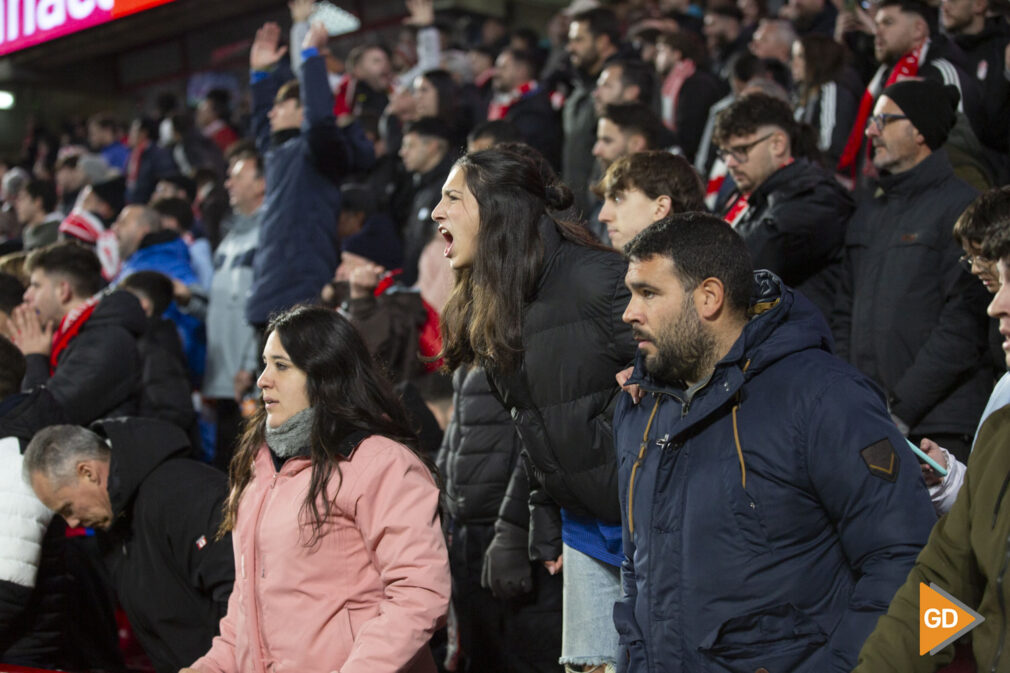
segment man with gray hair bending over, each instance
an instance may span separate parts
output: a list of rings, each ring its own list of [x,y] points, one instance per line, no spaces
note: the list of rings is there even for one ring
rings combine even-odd
[[[140,642],[158,673],[174,673],[209,649],[227,605],[235,574],[230,536],[215,539],[228,486],[225,475],[211,467],[185,458],[190,449],[185,434],[173,425],[153,419],[123,418],[96,422],[90,430],[70,425],[53,425],[35,434],[24,455],[22,472],[37,496],[47,507],[64,517],[69,525],[97,528],[103,557],[119,599]]]

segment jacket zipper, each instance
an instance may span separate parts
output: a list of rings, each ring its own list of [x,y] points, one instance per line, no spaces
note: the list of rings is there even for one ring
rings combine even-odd
[[[644,459],[649,439],[649,434],[662,397],[655,393],[655,402],[643,434],[643,438],[637,458],[633,464],[629,482],[628,505],[628,511],[629,533],[634,534],[633,504],[634,498],[634,487],[637,470]]]
[[[253,563],[253,576],[251,581],[250,592],[253,603],[258,643],[259,658],[265,662],[267,652],[265,635],[263,631],[261,606],[257,597],[256,566],[263,562],[263,555],[258,553],[259,542],[263,519],[263,514],[270,496],[276,484],[278,473],[275,469],[269,489],[264,493],[257,514],[256,527],[252,543]],[[265,577],[265,567],[258,573],[261,577]]]

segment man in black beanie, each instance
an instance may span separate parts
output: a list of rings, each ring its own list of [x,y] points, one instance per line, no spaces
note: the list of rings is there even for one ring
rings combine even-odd
[[[880,174],[878,190],[858,206],[847,228],[842,282],[832,322],[837,352],[873,379],[887,392],[893,419],[903,433],[918,444],[927,435],[965,461],[973,433],[993,382],[985,364],[987,295],[959,261],[962,251],[952,235],[953,224],[977,193],[972,187],[955,176],[943,145],[953,125],[958,101],[956,89],[930,80],[905,80],[885,88],[877,101],[864,133],[872,147],[872,161]]]

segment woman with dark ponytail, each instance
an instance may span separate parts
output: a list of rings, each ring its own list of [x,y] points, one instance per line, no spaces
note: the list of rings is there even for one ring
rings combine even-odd
[[[629,327],[620,320],[630,295],[624,285],[626,263],[621,255],[597,243],[584,227],[552,217],[572,204],[572,193],[533,152],[496,148],[466,155],[455,164],[443,189],[443,199],[431,214],[446,242],[445,255],[456,274],[455,286],[442,315],[443,356],[449,369],[472,364],[484,368],[494,391],[510,413],[522,442],[522,459],[515,469],[484,563],[483,582],[499,596],[515,596],[534,589],[529,560],[541,562],[552,575],[564,568],[564,630],[560,661],[572,670],[601,671],[615,662],[618,640],[610,613],[620,593],[621,523],[617,486],[617,469],[610,422],[619,389],[614,376],[633,360],[636,348]]]
[[[447,614],[449,594],[448,558],[437,512],[439,492],[428,465],[415,452],[416,437],[403,408],[352,325],[337,313],[323,308],[296,307],[274,318],[267,327],[263,373],[257,381],[264,402],[249,422],[230,466],[231,491],[226,504],[222,532],[232,531],[237,581],[210,652],[187,669],[205,673],[238,673],[248,671],[434,673],[435,665],[426,643]]]

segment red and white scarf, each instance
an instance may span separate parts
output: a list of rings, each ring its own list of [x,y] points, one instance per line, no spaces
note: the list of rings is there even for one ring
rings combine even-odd
[[[665,79],[662,88],[662,119],[665,125],[672,131],[676,131],[676,115],[679,93],[685,81],[695,73],[696,66],[693,60],[685,59],[674,65]]]
[[[534,80],[530,80],[515,88],[509,92],[502,94],[496,94],[489,105],[487,117],[488,121],[500,120],[504,118],[510,108],[521,99],[538,89],[538,83]]]
[[[64,316],[53,336],[50,358],[50,375],[54,375],[59,356],[67,347],[72,339],[76,336],[93,313],[99,301],[99,295],[96,294]]]
[[[924,62],[929,43],[928,39],[921,46],[902,57],[893,68],[886,81],[881,83],[887,66],[881,66],[864,92],[855,121],[837,167],[838,173],[847,173],[854,179],[857,175],[859,150],[863,143],[867,123],[877,98],[883,90],[895,82],[917,76],[920,65]],[[871,150],[868,143],[867,154]]]

